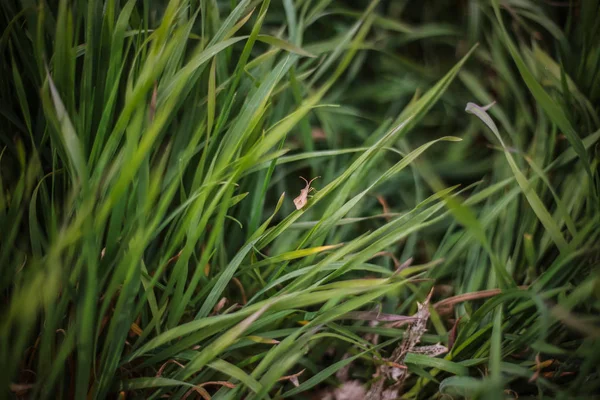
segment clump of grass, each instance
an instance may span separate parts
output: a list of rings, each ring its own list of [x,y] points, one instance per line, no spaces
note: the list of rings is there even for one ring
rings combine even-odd
[[[600,214],[597,143],[600,136],[600,55],[597,1],[573,2],[559,11],[555,5],[526,1],[465,2],[450,13],[443,2],[407,7],[405,2],[167,0],[163,1],[22,2],[11,0],[0,3],[4,27],[0,40],[4,77],[1,81],[0,261],[3,315],[0,330],[3,394],[26,398],[189,397],[227,399],[334,397],[339,384],[378,399],[388,386],[405,397],[589,396],[600,390],[598,299]],[[298,210],[292,200],[302,192],[298,176],[321,176],[316,192]],[[450,351],[418,353],[415,340],[424,346],[439,344]],[[401,377],[376,375],[376,371],[402,369]],[[409,315],[428,315],[415,323]]]

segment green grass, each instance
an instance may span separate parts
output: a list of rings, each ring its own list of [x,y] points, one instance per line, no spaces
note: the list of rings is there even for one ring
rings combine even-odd
[[[409,373],[401,388],[404,398],[589,398],[600,392],[600,44],[599,1],[544,2],[513,0],[446,2],[294,0],[46,1],[7,0],[0,3],[2,72],[0,83],[0,361],[4,371],[0,379],[2,398],[187,398],[239,399],[320,398],[356,380],[367,391],[378,380],[373,375],[401,344],[407,325],[391,326],[388,319],[414,315],[433,286],[434,292],[422,345],[443,344],[451,351],[435,356],[409,351],[400,361]],[[305,184],[299,177],[319,177],[306,207],[296,211],[293,201]]]

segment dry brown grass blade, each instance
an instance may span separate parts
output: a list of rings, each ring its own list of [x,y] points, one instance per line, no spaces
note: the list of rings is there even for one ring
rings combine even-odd
[[[381,204],[383,211],[384,214],[389,214],[390,211],[389,208],[388,204],[384,197],[380,195],[377,195],[376,197],[379,203]],[[389,221],[390,219],[390,217],[386,217],[386,220]]]
[[[529,380],[529,382],[534,382],[539,376],[541,369],[542,369],[541,364],[540,357],[539,353],[538,353],[535,358],[536,364],[536,371],[531,377]]]
[[[236,387],[236,385],[230,382],[226,381],[208,381],[210,382],[205,382],[201,384],[197,385],[186,392],[186,393],[182,398],[182,400],[187,398],[194,392],[198,393],[204,400],[211,400],[211,395],[204,388],[204,386],[209,386],[213,385],[220,386],[225,386],[232,389]]]
[[[456,304],[461,303],[467,301],[477,300],[492,297],[502,293],[502,289],[490,289],[474,292],[461,294],[450,297],[440,301],[434,304],[434,308],[441,314],[448,313],[451,307],[452,307]],[[528,289],[530,287],[527,285],[518,286],[519,289],[524,290]]]
[[[225,386],[232,389],[236,387],[236,385],[230,382],[226,381],[208,381],[196,386],[202,387],[214,385],[219,386]]]
[[[297,373],[279,378],[278,381],[281,381],[290,380],[295,387],[298,387],[299,385],[298,376],[299,376],[305,372],[305,369],[303,369]]]
[[[242,297],[242,304],[245,305],[247,304],[247,298],[244,287],[243,286],[239,279],[235,277],[233,277],[232,280],[238,288]]]
[[[183,365],[177,361],[172,359],[171,359],[169,360],[168,360],[164,363],[161,366],[158,371],[156,375],[156,377],[160,377],[164,371],[164,370],[168,364],[173,363],[181,367],[182,368],[184,368],[184,365]]]
[[[197,387],[192,388],[186,392],[182,398],[182,400],[184,400],[188,398],[191,394],[195,392],[199,394],[204,400],[211,400],[211,395],[203,388],[199,386],[195,386]]]
[[[458,326],[462,318],[462,316],[461,315],[455,322],[449,333],[448,342],[448,348],[452,350],[454,343],[457,336]]]
[[[225,297],[222,297],[218,303],[215,306],[213,310],[212,315],[215,315],[219,313],[224,307],[228,301],[229,300]]]
[[[411,266],[413,261],[413,257],[409,258],[401,264],[397,266],[395,271],[394,272],[394,276],[398,274],[404,270],[405,269]]]

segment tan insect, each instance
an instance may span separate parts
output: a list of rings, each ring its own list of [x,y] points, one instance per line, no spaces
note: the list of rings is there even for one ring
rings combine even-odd
[[[306,187],[302,189],[301,190],[300,195],[293,200],[294,203],[297,210],[301,209],[306,205],[310,191],[315,190],[314,188],[310,187],[311,183],[318,178],[320,178],[320,176],[318,176],[314,178],[309,181],[307,181],[304,177],[300,176],[300,178],[306,182]]]

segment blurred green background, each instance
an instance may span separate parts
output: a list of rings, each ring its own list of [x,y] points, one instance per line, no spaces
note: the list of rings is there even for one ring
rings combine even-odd
[[[463,0],[459,1],[207,0],[3,0],[0,4],[2,72],[0,79],[0,361],[5,372],[0,377],[2,398],[201,398],[205,399],[564,398],[592,398],[600,392],[600,180],[598,176],[600,125],[600,3],[596,0],[546,1],[512,0]],[[317,179],[304,207],[296,209],[293,200],[306,185],[298,176]]]

